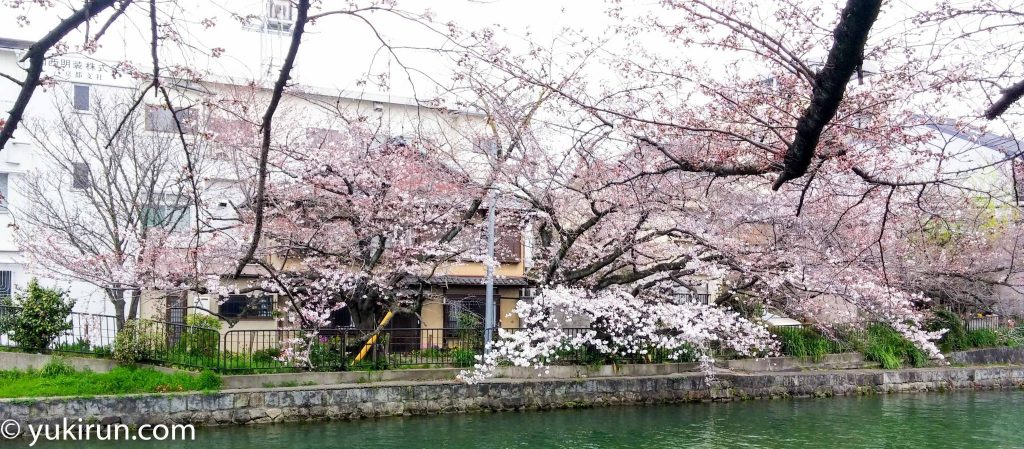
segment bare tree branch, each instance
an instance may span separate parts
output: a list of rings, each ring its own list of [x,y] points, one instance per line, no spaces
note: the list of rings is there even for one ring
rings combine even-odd
[[[1024,80],[1023,80],[1007,88],[1002,91],[1002,96],[989,107],[985,112],[985,118],[991,120],[995,119],[1004,113],[1010,106],[1024,97]]]
[[[296,18],[288,51],[273,89],[269,104],[263,117],[261,128],[262,137],[259,156],[257,182],[255,199],[253,203],[255,208],[254,225],[252,239],[244,256],[240,259],[235,271],[235,278],[240,276],[244,268],[252,259],[259,244],[262,231],[264,214],[266,181],[268,170],[267,166],[272,135],[272,121],[291,73],[306,25],[308,12],[310,5],[310,0],[298,0]]]
[[[21,121],[25,110],[41,78],[46,53],[68,34],[82,24],[114,4],[116,0],[90,0],[82,8],[77,10],[70,16],[59,23],[42,38],[29,47],[21,61],[29,61],[29,66],[17,98],[0,130],[0,151],[4,148],[6,144],[13,136],[14,132]]]

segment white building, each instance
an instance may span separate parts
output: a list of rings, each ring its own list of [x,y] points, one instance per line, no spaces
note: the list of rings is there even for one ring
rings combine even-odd
[[[141,68],[148,65],[148,47],[126,37],[124,49],[106,49],[94,55],[66,55],[47,59],[43,76],[56,80],[56,84],[38,88],[14,137],[0,153],[0,193],[5,198],[0,206],[0,295],[10,293],[27,284],[33,276],[44,284],[67,290],[76,301],[76,312],[112,313],[112,305],[101,287],[52,272],[45,267],[33,266],[15,236],[12,227],[26,207],[26,194],[18,189],[28,177],[54,173],[41,167],[40,147],[27,130],[28,125],[58,119],[61,113],[72,113],[82,117],[89,117],[96,105],[104,96],[127,95],[141,87],[136,80],[128,76],[113,77],[111,69],[116,59],[137,60]],[[244,24],[228,22],[215,31],[236,47],[229,62],[201,62],[209,72],[217,69],[218,79],[201,83],[182,83],[174,90],[175,102],[183,102],[177,107],[194,106],[189,113],[198,117],[205,113],[202,103],[207,96],[232,95],[231,91],[248,89],[249,82],[268,87],[275,78],[284,53],[294,14],[290,1],[259,1],[247,3],[256,11],[263,7],[263,19]],[[303,87],[283,100],[279,115],[295,112],[312,115],[307,130],[332,131],[331,114],[343,110],[381,122],[383,131],[396,139],[413,132],[424,132],[424,122],[436,130],[449,127],[452,116],[438,120],[423,120],[424,110],[411,98],[351,90],[336,86],[329,88]],[[81,201],[80,188],[90,181],[90,161],[70,162],[74,170],[66,171],[53,194],[61,194],[66,201]],[[23,72],[20,58],[32,42],[0,37],[0,72],[17,78]],[[147,132],[170,134],[173,117],[159,99],[150,94],[142,105]],[[237,174],[226,170],[205,180],[204,192],[219,192],[223,197],[209,200],[231,215],[228,205],[238,183]],[[0,109],[10,110],[20,86],[9,80],[0,79]],[[295,70],[295,79],[322,77],[325,61],[310,60],[304,76],[302,69]],[[175,212],[176,205],[157,204],[155,214],[164,217]],[[269,95],[268,89],[260,89],[256,97]],[[322,105],[331,105],[334,111],[327,111]]]

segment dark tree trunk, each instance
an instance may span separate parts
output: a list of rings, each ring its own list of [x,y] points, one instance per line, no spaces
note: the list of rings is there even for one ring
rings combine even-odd
[[[113,305],[117,324],[117,330],[119,331],[122,329],[126,319],[125,310],[126,302],[124,299],[124,293],[123,289],[117,288],[109,288],[105,290],[109,299]]]
[[[133,289],[131,292],[131,299],[129,305],[129,309],[127,319],[134,319],[139,318],[139,310],[141,299],[141,289]]]
[[[844,96],[846,87],[853,74],[861,67],[865,46],[871,27],[877,19],[881,6],[881,0],[849,0],[840,14],[839,22],[833,32],[834,41],[823,67],[815,76],[811,102],[798,121],[796,127],[796,134],[784,157],[782,171],[773,185],[773,190],[777,190],[786,182],[803,176],[811,164],[823,130],[834,117]]]

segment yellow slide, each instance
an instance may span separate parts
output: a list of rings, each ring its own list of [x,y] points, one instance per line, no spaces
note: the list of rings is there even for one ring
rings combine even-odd
[[[388,311],[379,324],[374,333],[366,343],[354,360],[356,362],[363,360],[369,351],[376,342],[378,337],[379,332],[384,328],[394,315],[393,311]]]

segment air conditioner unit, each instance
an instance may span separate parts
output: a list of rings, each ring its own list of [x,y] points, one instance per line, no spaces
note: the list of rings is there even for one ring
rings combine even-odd
[[[540,288],[521,288],[520,291],[520,295],[519,300],[532,300],[540,295]]]

